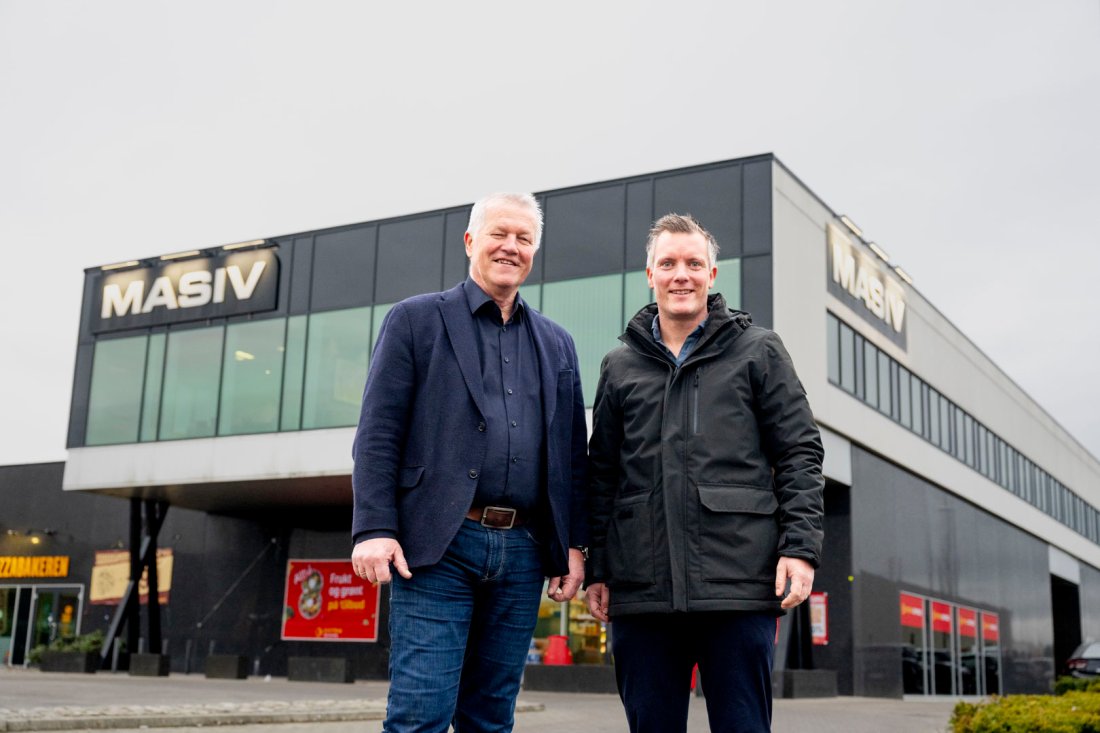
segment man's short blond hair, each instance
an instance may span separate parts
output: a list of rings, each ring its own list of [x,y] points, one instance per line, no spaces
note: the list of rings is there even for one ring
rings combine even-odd
[[[708,268],[713,268],[716,264],[719,251],[719,247],[713,235],[708,231],[690,214],[669,213],[656,220],[650,229],[646,243],[646,263],[647,269],[653,269],[655,244],[660,235],[665,232],[689,234],[697,233],[703,236],[706,241],[709,261]]]

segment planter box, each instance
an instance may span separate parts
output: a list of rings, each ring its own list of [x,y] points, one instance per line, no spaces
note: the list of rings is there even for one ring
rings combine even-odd
[[[130,655],[129,676],[143,676],[164,677],[169,675],[170,669],[170,659],[169,655],[153,654],[139,654]]]
[[[616,694],[617,690],[614,667],[607,665],[552,665],[539,664],[525,666],[523,690],[533,691],[607,693]]]
[[[353,669],[350,661],[344,658],[324,657],[288,657],[288,680],[293,681],[352,683],[354,679]]]
[[[221,679],[246,679],[248,675],[248,657],[241,655],[212,655],[205,658],[204,669],[206,678]]]
[[[101,658],[99,652],[71,652],[45,651],[42,655],[40,666],[42,672],[86,673],[95,673],[101,665]]]

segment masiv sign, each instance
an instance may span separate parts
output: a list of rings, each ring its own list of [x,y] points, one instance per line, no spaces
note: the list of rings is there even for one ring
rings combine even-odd
[[[97,300],[91,314],[93,332],[161,325],[272,310],[277,306],[279,263],[274,250],[264,248],[209,257],[167,262],[157,266],[117,272],[103,272],[96,294]]]
[[[835,224],[829,223],[827,227],[828,291],[851,307],[877,329],[902,348],[907,348],[907,306],[904,289],[896,280],[889,276],[876,258],[862,251]]]

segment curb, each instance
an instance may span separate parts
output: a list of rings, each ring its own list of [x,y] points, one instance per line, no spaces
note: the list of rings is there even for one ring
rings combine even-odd
[[[12,711],[16,716],[0,722],[0,731],[55,731],[186,727],[207,727],[261,724],[310,723],[380,720],[385,717],[385,704],[380,702],[344,709],[263,711],[251,712],[224,710],[222,705],[188,706],[188,708],[201,708],[173,713],[160,710],[138,711],[132,714],[114,714],[91,708],[40,711],[34,716],[19,715],[19,711]],[[516,712],[537,712],[546,709],[542,703],[521,703],[516,704]]]

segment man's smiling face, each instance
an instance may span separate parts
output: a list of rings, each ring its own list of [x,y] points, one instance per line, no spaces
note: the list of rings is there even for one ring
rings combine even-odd
[[[708,292],[714,281],[717,271],[716,265],[710,262],[706,238],[698,232],[682,233],[665,231],[660,234],[654,245],[652,266],[647,269],[649,285],[654,290],[662,324],[668,320],[693,321],[696,325],[706,317]]]
[[[486,211],[483,225],[478,232],[467,232],[465,236],[466,252],[470,260],[470,276],[494,300],[513,295],[529,274],[536,249],[536,220],[530,211],[518,205],[503,203],[494,205]]]

